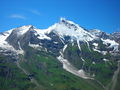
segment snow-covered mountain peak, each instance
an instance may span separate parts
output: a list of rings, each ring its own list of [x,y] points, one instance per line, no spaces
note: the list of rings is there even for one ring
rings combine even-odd
[[[11,30],[4,32],[0,34],[0,48],[8,49],[10,49],[8,50],[13,49],[8,43],[6,40],[8,36],[9,38],[10,33],[11,34],[13,30],[12,28]]]
[[[60,22],[63,23],[72,24],[76,24],[72,21],[68,20],[65,18],[60,18]]]
[[[16,34],[18,37],[24,34],[28,31],[34,28],[34,26],[30,25],[24,25],[26,26],[19,27],[15,29],[14,29],[12,33]]]
[[[80,28],[78,24],[77,24],[72,21],[68,20],[64,18],[61,18],[59,24],[61,24],[67,26],[69,28],[74,28],[76,31],[79,27]]]
[[[11,30],[1,33],[0,34],[0,43],[4,42],[9,35],[10,35],[13,30],[12,28]]]
[[[46,31],[50,32],[53,31],[59,35],[60,37],[64,38],[64,36],[70,36],[72,40],[73,39],[76,39],[82,41],[91,41],[96,38],[96,37],[87,31],[85,30],[77,24],[74,23],[74,22],[67,20],[63,18],[61,18],[60,22],[55,24],[47,29]]]
[[[13,29],[11,34],[12,34],[13,37],[14,35],[18,37],[20,37],[26,33],[27,32],[31,30],[35,32],[33,33],[40,38],[38,39],[47,39],[51,40],[50,39],[47,35],[52,32],[57,33],[57,35],[58,35],[62,38],[64,38],[64,36],[69,36],[72,40],[75,39],[81,41],[91,41],[95,39],[97,37],[93,35],[92,34],[85,30],[77,24],[74,23],[74,22],[64,19],[66,18],[62,18],[61,17],[60,22],[56,23],[47,29],[41,30],[42,29],[38,29],[31,25],[28,25],[20,27]]]

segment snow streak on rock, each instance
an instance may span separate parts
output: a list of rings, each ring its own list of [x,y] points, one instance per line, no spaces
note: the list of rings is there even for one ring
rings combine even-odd
[[[78,39],[77,41],[77,44],[80,51],[81,51],[80,43]]]
[[[63,64],[63,68],[67,71],[79,77],[86,79],[94,79],[92,78],[87,75],[86,74],[84,70],[82,69],[79,70],[72,65],[71,64],[67,59],[64,59],[64,55],[63,54],[64,52],[67,47],[67,45],[65,45],[62,51],[64,51],[62,52],[60,52],[60,56],[56,58]]]

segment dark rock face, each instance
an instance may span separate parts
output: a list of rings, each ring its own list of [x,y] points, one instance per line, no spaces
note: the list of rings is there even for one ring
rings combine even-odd
[[[120,53],[120,32],[116,32],[111,34],[111,38],[117,42],[118,44],[119,42],[119,52],[117,53]]]
[[[18,38],[15,30],[14,29],[10,36],[5,40],[16,49],[18,50],[19,49],[18,42],[19,38]]]
[[[58,35],[53,32],[52,32],[46,35],[51,38],[51,40],[45,39],[41,39],[37,38],[40,36],[35,35],[36,31],[35,32],[34,28],[30,28],[25,34],[21,36],[17,36],[17,30],[13,30],[13,31],[9,37],[8,37],[6,41],[11,45],[17,50],[21,49],[20,48],[20,47],[24,50],[29,46],[29,42],[31,44],[35,44],[43,47],[44,48],[45,48],[49,51],[55,54],[56,55],[58,55],[60,50],[61,49],[62,49],[64,45],[63,44],[63,43]]]
[[[100,38],[107,39],[111,38],[110,37],[110,35],[104,32],[97,30],[90,30],[89,32],[94,35]]]
[[[100,36],[100,38],[106,39],[110,38],[110,36],[104,32],[102,32]]]
[[[48,50],[49,51],[50,51],[57,55],[58,54],[59,54],[60,49],[62,49],[64,45],[62,41],[61,41],[59,36],[53,32],[50,33],[46,36],[48,36],[52,39],[50,40],[40,40],[40,43],[42,43],[42,47],[46,47]]]
[[[36,29],[32,26],[31,26],[28,31],[24,34],[20,36],[17,35],[18,31],[17,33],[17,29],[13,30],[12,32],[6,40],[9,44],[13,46],[16,50],[19,50],[21,47],[25,52],[26,50],[26,48],[29,47],[29,43],[31,44],[38,45],[43,48],[47,50],[49,52],[50,52],[56,56],[58,56],[61,49],[63,49],[64,45],[67,44],[71,44],[71,37],[69,36],[64,36],[61,38],[57,32],[54,31],[56,30],[54,30],[47,34],[46,32],[46,37],[47,35],[50,39],[51,40],[47,39],[41,39],[37,38],[39,37],[39,33],[38,35],[34,34],[37,33],[34,29]],[[97,48],[101,51],[106,51],[104,50],[111,51],[113,50],[113,48],[108,49],[110,48],[106,48],[110,46],[109,45],[107,46],[101,44],[103,42],[99,39],[103,38],[104,39],[111,39],[116,41],[116,42],[120,43],[120,33],[114,33],[110,35],[111,34],[106,34],[105,32],[94,30],[90,31],[88,31],[92,34],[100,38],[98,38],[98,39],[91,42],[89,42],[91,50],[93,48],[91,47],[94,42],[97,42],[100,46],[102,48]],[[67,22],[63,20],[59,23],[63,23],[68,26],[73,27],[74,27],[74,25]],[[77,45],[77,43],[75,39],[72,43],[75,43],[73,44]],[[84,41],[80,41],[80,44],[84,43]],[[120,51],[120,47],[119,45],[119,49]],[[71,53],[69,52],[68,52],[69,54]],[[75,28],[77,28],[76,26]],[[99,43],[100,41],[101,43]],[[19,28],[18,29],[19,31]]]
[[[111,36],[116,42],[120,43],[120,32],[116,32],[112,34],[111,35]]]
[[[13,30],[12,33],[8,36],[8,38],[6,39],[7,42],[14,47],[16,50],[19,50],[20,49],[19,47],[24,45],[23,44],[28,43],[30,39],[30,37],[32,37],[33,35],[30,32],[33,30],[33,27],[31,26],[26,34],[23,35],[18,35],[20,33],[18,32],[19,28],[17,28]],[[26,36],[27,36],[27,37]],[[26,38],[25,37],[26,37]],[[23,41],[23,42],[22,42]],[[19,45],[20,44],[20,45]]]

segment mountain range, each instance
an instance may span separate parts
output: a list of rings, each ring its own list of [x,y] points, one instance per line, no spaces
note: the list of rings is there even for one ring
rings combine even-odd
[[[120,90],[120,62],[120,32],[116,32],[109,34],[100,30],[95,29],[91,30],[88,30],[71,21],[64,19],[66,18],[61,18],[59,22],[51,26],[47,29],[39,29],[31,25],[22,26],[17,28],[12,29],[5,32],[0,32],[0,90]]]

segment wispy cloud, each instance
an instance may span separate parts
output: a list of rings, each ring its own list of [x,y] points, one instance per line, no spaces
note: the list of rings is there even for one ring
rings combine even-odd
[[[19,14],[13,14],[8,17],[12,18],[21,19],[25,19],[27,18],[23,15]]]
[[[35,9],[29,9],[30,12],[36,15],[41,15],[40,11],[39,11]]]

